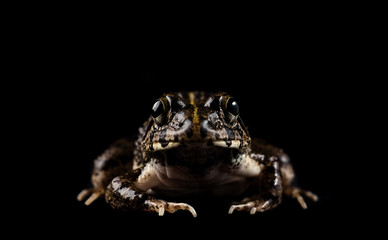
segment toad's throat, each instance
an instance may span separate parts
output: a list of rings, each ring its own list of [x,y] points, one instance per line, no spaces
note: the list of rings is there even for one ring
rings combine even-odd
[[[233,159],[237,158],[239,154],[239,150],[232,148],[227,148],[215,146],[206,146],[198,144],[194,144],[186,146],[181,146],[167,150],[163,151],[157,151],[152,153],[152,158],[154,159],[163,165],[172,166],[181,166],[189,168],[192,173],[201,175],[202,174],[206,174],[206,170],[220,163],[231,163]]]

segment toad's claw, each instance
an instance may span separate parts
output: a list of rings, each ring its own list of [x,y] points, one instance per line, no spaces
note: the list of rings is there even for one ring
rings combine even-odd
[[[185,203],[165,202],[167,201],[161,200],[151,199],[153,200],[148,200],[144,203],[148,206],[150,211],[154,211],[158,213],[160,215],[158,216],[163,216],[165,212],[166,211],[172,213],[176,212],[178,210],[185,210],[190,212],[193,216],[193,217],[197,217],[197,213],[193,207]]]
[[[270,199],[266,201],[261,201],[255,200],[257,201],[252,201],[245,203],[233,205],[230,206],[228,213],[231,214],[236,210],[239,211],[249,211],[251,215],[255,214],[257,212],[263,212],[272,208],[277,205],[275,204],[274,204],[273,200]]]
[[[159,213],[158,211],[159,216],[163,216],[165,211],[165,209],[162,205],[159,209]]]
[[[87,195],[91,194],[91,196],[85,201],[85,205],[89,205],[93,202],[99,197],[104,194],[104,192],[103,190],[99,191],[94,189],[95,188],[88,188],[90,189],[85,189],[80,192],[77,196],[77,200],[80,201],[82,201]]]
[[[293,187],[291,188],[286,190],[286,194],[287,194],[292,197],[297,199],[297,200],[303,209],[307,209],[307,205],[303,197],[303,196],[307,197],[316,202],[317,200],[318,202],[318,196],[315,194],[309,191],[297,188],[298,187]]]

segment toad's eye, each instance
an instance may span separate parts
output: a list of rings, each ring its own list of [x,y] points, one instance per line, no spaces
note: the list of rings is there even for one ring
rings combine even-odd
[[[239,107],[237,103],[232,96],[231,98],[229,98],[227,103],[226,110],[233,115],[236,116],[239,114]]]
[[[168,102],[166,98],[160,98],[162,99],[158,99],[153,105],[151,114],[154,120],[158,125],[162,125],[166,123],[167,119],[167,115],[169,110],[169,106]]]
[[[222,103],[221,105],[225,115],[225,119],[230,123],[232,124],[236,122],[238,118],[239,114],[239,107],[236,101],[233,97],[231,97],[225,96],[227,97],[222,97]]]

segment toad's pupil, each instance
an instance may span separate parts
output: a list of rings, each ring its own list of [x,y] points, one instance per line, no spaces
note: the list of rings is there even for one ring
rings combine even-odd
[[[163,113],[163,103],[159,100],[157,101],[156,101],[152,108],[152,115],[155,119],[156,118]]]
[[[227,109],[229,112],[235,116],[239,114],[239,107],[236,101],[232,98],[230,98],[227,104]]]

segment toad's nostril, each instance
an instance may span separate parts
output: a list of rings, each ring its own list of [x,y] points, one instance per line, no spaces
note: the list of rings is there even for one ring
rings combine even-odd
[[[218,130],[222,129],[223,128],[223,124],[221,120],[216,120],[213,124],[215,129]]]

